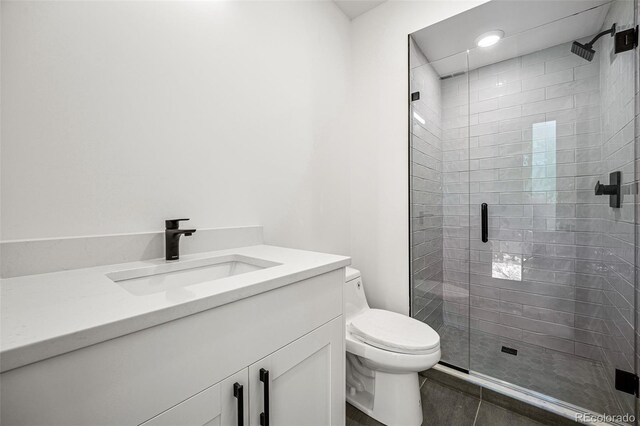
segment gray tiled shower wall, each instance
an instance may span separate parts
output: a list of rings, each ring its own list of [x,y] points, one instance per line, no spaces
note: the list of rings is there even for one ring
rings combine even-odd
[[[634,196],[627,195],[621,209],[610,209],[607,197],[595,197],[593,188],[597,180],[608,184],[610,171],[621,170],[625,185],[634,181],[634,54],[611,54],[613,38],[603,37],[596,45],[597,55],[591,63],[570,53],[570,42],[441,80],[439,90],[430,83],[420,86],[441,103],[441,111],[424,110],[427,117],[440,125],[441,137],[432,137],[430,146],[442,146],[428,167],[413,154],[413,243],[415,248],[432,235],[430,250],[414,251],[414,262],[434,266],[429,271],[437,271],[442,261],[442,297],[436,278],[414,267],[414,298],[423,297],[425,310],[434,316],[442,298],[442,318],[445,323],[475,329],[567,353],[603,361],[610,375],[614,367],[630,369],[633,361],[634,233]],[[603,27],[616,21],[620,28],[630,27],[633,19],[633,1],[617,0],[611,6]],[[490,242],[480,242],[480,205],[483,201],[490,205]],[[416,236],[421,211],[436,212],[424,235]],[[416,136],[425,132],[413,118],[413,153],[423,139]],[[413,85],[418,75],[430,76],[430,66],[412,67]],[[442,223],[442,257],[436,244],[440,235],[437,223]],[[424,281],[432,295],[423,296],[417,289]],[[421,187],[425,194],[425,204],[416,202]],[[416,175],[426,167],[433,179]],[[437,326],[437,316],[426,322]],[[441,199],[435,190],[442,184]],[[429,253],[438,253],[430,263]]]

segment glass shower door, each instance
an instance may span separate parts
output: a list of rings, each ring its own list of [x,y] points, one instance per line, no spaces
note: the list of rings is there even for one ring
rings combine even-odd
[[[606,36],[595,44],[596,55],[591,62],[571,53],[571,42],[563,43],[533,53],[486,66],[474,66],[474,50],[469,52],[470,123],[469,134],[470,223],[469,250],[470,371],[591,411],[615,415],[635,412],[635,397],[614,389],[616,369],[636,374],[636,275],[635,271],[636,233],[636,106],[637,50],[614,54],[614,38]],[[611,2],[602,28],[617,24],[618,31],[635,27],[636,13],[634,2],[621,0]],[[602,188],[595,189],[597,182],[608,185],[620,182],[620,206]]]

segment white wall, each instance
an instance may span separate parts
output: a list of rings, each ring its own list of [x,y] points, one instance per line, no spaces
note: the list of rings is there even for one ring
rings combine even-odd
[[[407,101],[408,34],[481,4],[486,1],[411,1],[391,0],[352,21],[354,125],[351,143],[351,252],[354,266],[362,270],[368,301],[373,306],[407,314],[409,306],[408,215],[408,109]]]
[[[330,2],[2,2],[2,134],[0,239],[5,240],[160,230],[166,217],[189,216],[195,228],[263,224],[268,243],[350,254],[365,276],[371,305],[406,313],[408,309],[408,245],[407,34],[485,2],[478,1],[388,1],[351,22]],[[357,100],[352,111],[346,105],[350,98]]]
[[[190,217],[194,227],[217,227],[256,224],[265,225],[265,240],[275,244],[349,254],[349,165],[346,157],[350,63],[350,22],[332,2],[2,2],[2,79],[1,240],[8,240],[163,230],[165,218]]]

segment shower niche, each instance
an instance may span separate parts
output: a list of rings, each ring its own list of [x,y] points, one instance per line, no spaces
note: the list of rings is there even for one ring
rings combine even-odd
[[[506,1],[494,0],[409,35],[409,113],[410,191],[411,315],[435,329],[441,336],[442,362],[457,369],[578,412],[613,415],[636,414],[635,396],[616,389],[616,370],[637,378],[636,230],[637,176],[638,53],[637,42],[638,7],[636,1]]]

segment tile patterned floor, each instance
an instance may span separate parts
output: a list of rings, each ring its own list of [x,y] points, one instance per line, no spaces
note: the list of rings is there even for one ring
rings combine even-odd
[[[600,413],[613,414],[621,414],[622,410],[615,399],[613,387],[609,383],[601,363],[571,355],[545,349],[537,346],[524,344],[477,331],[472,332],[470,343],[468,331],[449,326],[443,326],[438,331],[441,337],[442,360],[446,362],[484,374]],[[519,349],[517,356],[509,355],[501,352],[502,344]]]
[[[545,424],[481,400],[477,397],[460,391],[432,380],[424,380],[421,390],[423,409],[423,426],[539,426]],[[382,424],[364,414],[347,403],[346,416],[346,426],[381,426]]]

